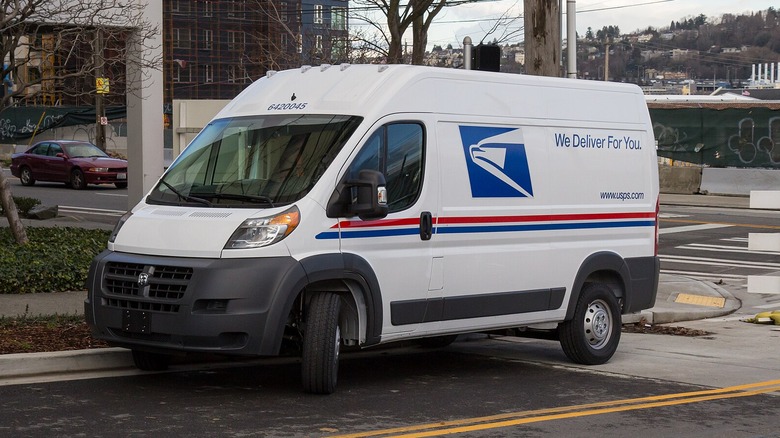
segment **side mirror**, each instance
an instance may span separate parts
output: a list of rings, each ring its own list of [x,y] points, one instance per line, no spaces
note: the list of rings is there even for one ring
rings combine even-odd
[[[57,153],[56,156],[57,157],[65,159],[67,158],[64,153],[60,152],[61,153]]]
[[[347,180],[340,184],[334,192],[328,205],[326,213],[328,217],[349,217],[357,215],[363,220],[372,220],[384,218],[388,213],[386,181],[384,176],[381,172],[366,169],[359,172],[357,180]]]

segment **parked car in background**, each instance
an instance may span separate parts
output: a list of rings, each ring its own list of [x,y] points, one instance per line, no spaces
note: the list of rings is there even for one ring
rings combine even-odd
[[[62,140],[47,140],[38,142],[24,152],[12,155],[11,173],[18,178],[24,186],[31,186],[37,181],[44,181],[63,182],[78,190],[83,189],[89,184],[113,184],[118,188],[127,188],[127,160],[113,158],[91,143],[82,141]]]

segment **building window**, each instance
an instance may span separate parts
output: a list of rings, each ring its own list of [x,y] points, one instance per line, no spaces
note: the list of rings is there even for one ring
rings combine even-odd
[[[331,10],[331,28],[334,30],[346,30],[346,8],[342,7],[333,7]]]
[[[317,4],[315,5],[314,6],[314,18],[313,20],[314,24],[322,24],[323,22],[323,7],[321,4]]]
[[[203,2],[203,16],[206,17],[212,17],[213,15],[213,2],[208,0]]]
[[[334,60],[343,60],[346,56],[346,38],[333,38],[331,41],[331,58]]]
[[[297,53],[302,53],[302,35],[298,35],[297,38]]]
[[[228,31],[228,50],[237,50],[243,48],[244,44],[244,33],[241,31]]]
[[[288,35],[285,33],[281,33],[280,36],[280,47],[285,53],[288,46]]]
[[[204,82],[208,83],[212,83],[214,81],[213,72],[213,66],[209,64],[205,65],[204,66]]]
[[[182,82],[191,82],[190,72],[187,66],[186,61],[180,60],[174,60],[173,71],[173,82],[177,83]]]
[[[323,39],[322,35],[316,35],[315,38],[315,48],[316,52],[321,53],[323,49],[322,43],[323,41]]]
[[[213,35],[212,30],[208,29],[205,29],[203,35],[203,49],[207,50],[211,50],[212,49],[213,39]]]
[[[279,14],[282,22],[288,22],[288,6],[287,2],[282,2],[280,3]]]
[[[191,39],[190,32],[190,28],[173,28],[173,40],[172,44],[174,48],[190,48]]]
[[[188,1],[174,0],[172,1],[171,10],[172,12],[181,13],[188,13],[190,10],[190,2]]]
[[[245,18],[245,5],[244,1],[228,1],[228,17],[241,19]]]

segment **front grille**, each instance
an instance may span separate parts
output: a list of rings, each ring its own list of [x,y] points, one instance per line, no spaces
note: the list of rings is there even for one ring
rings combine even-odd
[[[106,266],[106,272],[103,283],[103,291],[109,296],[106,300],[106,305],[119,308],[157,311],[164,312],[178,312],[179,306],[175,302],[183,299],[194,269],[187,267],[148,265],[134,263],[110,262]]]

